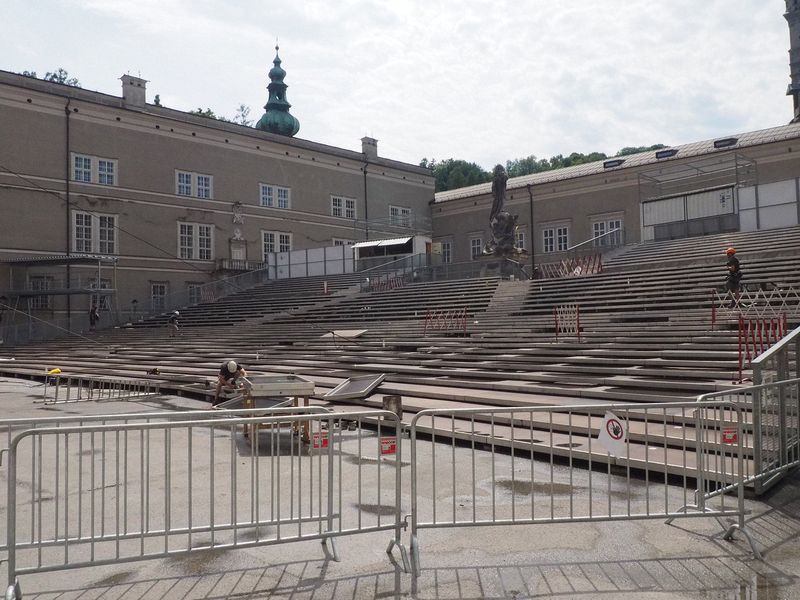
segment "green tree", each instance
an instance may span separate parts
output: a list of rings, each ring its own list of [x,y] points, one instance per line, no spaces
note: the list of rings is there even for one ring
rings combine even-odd
[[[245,126],[252,126],[253,122],[252,120],[248,118],[250,113],[250,107],[242,103],[238,107],[234,116],[232,120],[235,123]]]
[[[43,80],[53,82],[75,87],[80,87],[80,83],[78,79],[73,77],[70,77],[68,72],[64,68],[59,68],[53,72],[47,72],[43,78]],[[29,71],[25,70],[19,74],[27,77],[38,78],[36,71]]]
[[[491,174],[475,163],[453,158],[442,161],[431,159],[423,158],[419,166],[432,169],[435,179],[435,192],[444,191],[483,183],[491,180]]]
[[[193,114],[195,115],[213,119],[218,119],[217,115],[209,108],[203,109],[202,107],[198,107],[196,110],[192,110],[188,111],[189,114]]]
[[[631,147],[625,147],[618,151],[615,156],[624,156],[644,152],[660,150],[666,148],[667,146],[663,144],[656,144],[651,146]]]
[[[70,77],[68,72],[64,68],[59,68],[54,72],[47,72],[44,77],[44,80],[75,87],[80,87],[80,83],[78,79],[74,77]]]

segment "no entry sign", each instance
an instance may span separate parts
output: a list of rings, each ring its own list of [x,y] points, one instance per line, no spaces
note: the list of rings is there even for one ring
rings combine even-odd
[[[381,437],[380,440],[380,455],[389,455],[396,454],[396,437]]]

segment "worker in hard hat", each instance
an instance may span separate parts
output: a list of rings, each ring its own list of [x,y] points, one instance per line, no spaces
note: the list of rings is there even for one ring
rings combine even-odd
[[[170,337],[176,337],[178,334],[180,326],[179,323],[179,319],[180,315],[179,311],[175,310],[170,316],[167,321]]]
[[[217,405],[220,401],[220,394],[223,389],[228,390],[236,389],[236,380],[240,378],[246,377],[247,373],[243,367],[233,360],[228,360],[222,364],[219,372],[214,401],[211,406]]]
[[[739,260],[736,256],[736,252],[735,248],[731,247],[726,250],[727,261],[726,265],[728,273],[725,284],[726,290],[732,293],[739,293],[740,289],[740,282],[742,277],[742,273]]]

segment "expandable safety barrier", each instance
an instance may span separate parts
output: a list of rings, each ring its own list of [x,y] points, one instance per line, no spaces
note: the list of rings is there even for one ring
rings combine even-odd
[[[385,291],[405,286],[406,280],[405,276],[387,276],[375,280],[371,280],[369,286],[368,291]]]
[[[745,484],[753,486],[756,493],[762,493],[781,479],[791,469],[800,466],[800,378],[734,390],[708,394],[698,397],[699,402],[719,401],[730,402],[741,408],[745,413],[751,415],[753,456],[752,463],[752,470],[745,473]]]
[[[401,539],[401,460],[380,460],[388,445],[400,455],[400,423],[395,413],[375,410],[349,413],[289,414],[230,418],[228,411],[218,413],[225,417],[84,425],[65,425],[17,431],[8,448],[7,563],[9,585],[5,598],[21,599],[18,576],[56,570],[114,564],[212,549],[264,546],[303,540],[331,541],[334,558],[339,560],[335,537],[383,530],[393,532],[387,552],[399,547],[405,568],[409,564]],[[307,444],[293,433],[297,423],[307,423],[311,435]],[[240,427],[261,428],[261,434],[245,439],[239,435]],[[392,513],[369,510],[369,506],[388,506],[392,506]],[[354,462],[343,460],[343,455],[354,456]],[[387,444],[385,436],[393,436],[393,444]],[[368,422],[377,432],[364,427]]]
[[[45,377],[42,398],[45,404],[55,404],[86,401],[121,400],[137,400],[160,395],[160,382],[146,379],[114,378],[95,375],[68,376],[62,375],[54,375]]]
[[[745,289],[738,293],[714,289],[710,290],[711,304],[711,321],[713,329],[719,319],[743,317],[747,319],[761,319],[780,318],[788,316],[792,318],[800,317],[800,294],[796,288],[775,288],[770,290],[764,290],[760,289],[753,291]]]
[[[602,254],[596,254],[565,259],[558,262],[537,264],[533,279],[553,279],[573,277],[578,277],[600,273],[603,271]]]
[[[467,336],[467,310],[465,306],[464,308],[448,310],[428,310],[426,314],[423,329],[423,336],[429,331],[461,332],[463,336]]]
[[[738,326],[738,359],[739,383],[743,382],[743,372],[746,366],[750,365],[751,361],[777,343],[786,335],[788,329],[786,315],[781,317],[762,319],[746,319],[740,315]]]
[[[702,402],[559,407],[537,407],[423,410],[411,421],[411,551],[412,573],[420,574],[420,530],[434,528],[709,517],[733,517],[737,522],[726,528],[725,539],[730,539],[737,530],[744,534],[756,556],[760,554],[744,525],[744,481],[747,470],[746,447],[752,441],[744,426],[741,409],[731,402]],[[421,434],[430,435],[435,443],[424,450],[418,442]],[[431,481],[419,479],[422,464],[431,474]],[[655,470],[656,461],[670,466],[662,472]]]
[[[560,334],[563,337],[575,337],[579,343],[581,341],[580,328],[580,308],[578,304],[557,305],[553,309],[555,336],[558,342]]]

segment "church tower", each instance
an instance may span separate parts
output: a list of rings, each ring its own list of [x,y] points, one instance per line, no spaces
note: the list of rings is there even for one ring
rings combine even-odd
[[[276,44],[276,56],[273,62],[274,66],[269,72],[270,83],[268,86],[269,98],[265,108],[266,112],[256,124],[256,128],[268,132],[290,137],[295,135],[299,130],[299,121],[289,113],[290,104],[286,98],[286,90],[288,86],[283,81],[287,72],[281,68],[281,60],[278,55],[279,48]]]
[[[800,0],[785,0],[786,4],[786,12],[784,16],[788,22],[790,34],[790,48],[789,52],[790,60],[790,71],[791,81],[788,87],[787,94],[793,97],[793,102],[794,112],[792,122],[800,122]]]

